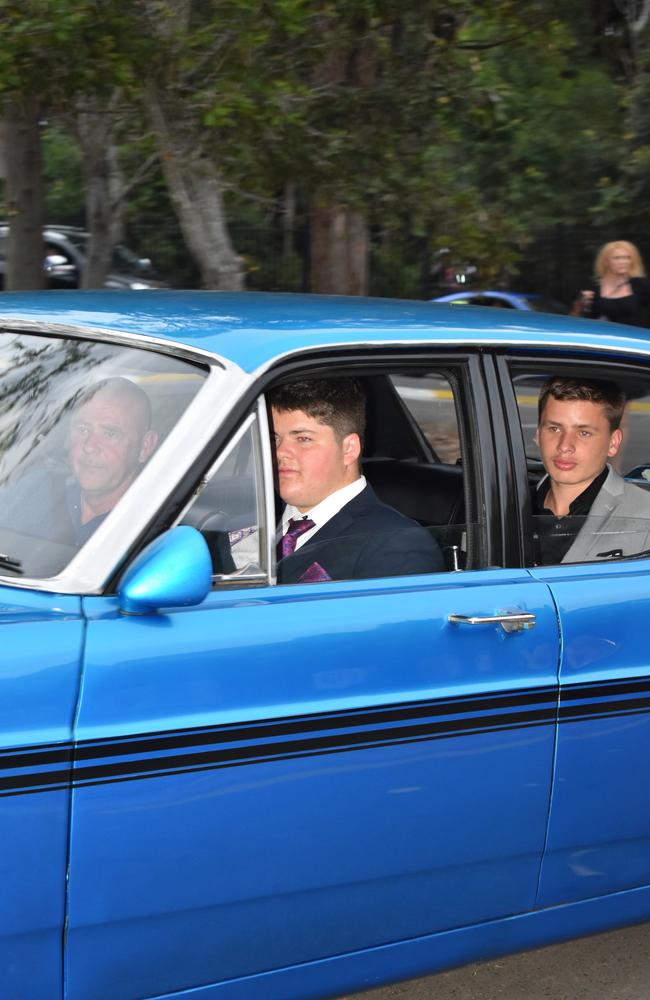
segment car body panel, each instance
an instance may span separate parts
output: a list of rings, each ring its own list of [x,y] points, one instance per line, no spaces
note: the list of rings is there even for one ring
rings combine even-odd
[[[191,996],[200,1000],[323,1000],[348,993],[352,990],[371,990],[385,984],[427,975],[473,961],[479,961],[574,938],[577,934],[596,934],[614,927],[646,921],[650,912],[650,888],[645,888],[537,911],[396,943],[388,947],[365,950],[255,976],[248,976],[217,985],[193,989]],[[172,993],[159,1000],[175,1000],[179,993]]]
[[[0,835],[3,846],[0,874],[3,901],[0,910],[0,996],[31,999],[62,997],[62,932],[65,914],[73,718],[77,702],[84,626],[78,597],[35,594],[0,586],[0,616],[3,651],[0,663]]]

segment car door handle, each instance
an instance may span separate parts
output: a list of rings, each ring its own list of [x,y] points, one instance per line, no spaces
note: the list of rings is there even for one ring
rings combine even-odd
[[[518,611],[503,611],[492,615],[478,616],[471,616],[452,613],[448,617],[448,621],[453,624],[461,625],[500,624],[503,630],[507,633],[517,632],[531,629],[535,626],[536,618],[535,613]]]

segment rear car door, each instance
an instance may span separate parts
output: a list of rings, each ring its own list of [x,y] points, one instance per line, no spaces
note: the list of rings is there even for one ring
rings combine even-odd
[[[562,639],[560,703],[556,765],[549,824],[548,844],[543,863],[538,904],[544,906],[611,895],[612,911],[630,906],[612,894],[650,885],[650,799],[648,795],[650,734],[650,665],[645,624],[650,596],[650,560],[643,556],[615,558],[616,533],[629,531],[631,526],[611,520],[602,558],[591,562],[533,567],[530,574],[549,586],[556,604]],[[531,479],[538,475],[532,438],[536,422],[536,398],[541,382],[551,374],[612,380],[625,389],[629,401],[623,423],[623,446],[614,460],[621,474],[631,473],[637,484],[644,484],[643,470],[649,466],[650,367],[631,360],[573,357],[558,353],[555,359],[511,359],[504,369],[504,395],[511,400],[510,425],[517,429],[519,412],[523,433],[513,440],[517,468],[525,471],[527,450],[529,482],[522,478],[519,487],[529,543],[535,527],[527,497]],[[535,556],[529,544],[526,563],[532,564]],[[511,395],[513,382],[518,406]]]
[[[469,569],[416,576],[274,586],[268,570],[275,532],[270,448],[263,399],[250,412],[207,474],[208,484],[188,512],[209,540],[215,561],[214,589],[199,607],[125,617],[115,596],[84,598],[87,632],[84,682],[75,733],[77,748],[73,802],[66,978],[69,998],[139,997],[222,983],[225,995],[270,996],[269,974],[296,972],[273,995],[300,996],[311,972],[328,981],[321,961],[529,910],[534,904],[546,829],[554,742],[559,644],[555,609],[547,586],[522,569],[499,568],[504,505],[500,496],[483,369],[479,358],[430,358],[421,369],[448,372],[448,402],[460,429],[467,520],[458,537],[475,539]],[[393,377],[412,396],[438,404],[440,392],[410,370]],[[219,534],[227,533],[236,569],[219,573]],[[534,629],[519,628],[515,614],[534,619]]]

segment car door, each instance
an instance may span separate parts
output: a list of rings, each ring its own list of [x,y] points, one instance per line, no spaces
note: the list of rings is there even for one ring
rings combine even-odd
[[[63,997],[63,938],[64,934],[72,746],[72,726],[80,674],[83,622],[78,598],[0,586],[0,618],[4,649],[0,665],[0,814],[2,906],[0,910],[0,996],[34,1000]]]
[[[542,868],[538,905],[543,906],[607,895],[650,884],[650,813],[648,751],[650,747],[650,673],[645,624],[650,593],[650,560],[644,557],[532,568],[531,575],[549,586],[556,604],[561,633],[560,704],[555,775],[550,813],[548,842]],[[524,433],[513,444],[520,469],[527,467],[521,441],[530,442],[535,424],[535,398],[543,378],[555,373],[612,379],[628,390],[629,403],[623,425],[624,446],[617,457],[620,473],[647,465],[650,403],[650,373],[646,367],[558,356],[555,361],[510,359],[508,382],[513,375]],[[510,424],[514,428],[518,423],[513,401]],[[601,547],[607,551],[612,546],[612,535]],[[614,521],[609,530],[625,530]],[[524,523],[531,525],[529,509]]]
[[[523,570],[494,567],[417,576],[273,586],[266,563],[275,536],[268,434],[262,403],[242,425],[208,477],[222,509],[206,510],[201,530],[217,534],[229,509],[242,517],[227,524],[236,570],[216,578],[214,589],[198,607],[136,617],[121,614],[116,596],[84,598],[87,634],[83,688],[75,733],[77,746],[72,813],[66,982],[69,998],[151,996],[246,977],[246,996],[268,996],[260,975],[529,910],[534,904],[547,819],[557,703],[558,631],[548,587]],[[459,386],[472,443],[477,531],[500,530],[492,434],[480,362],[458,364]],[[530,615],[535,627],[519,629],[511,615]]]

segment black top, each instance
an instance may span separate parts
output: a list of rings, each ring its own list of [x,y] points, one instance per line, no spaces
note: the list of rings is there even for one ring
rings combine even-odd
[[[594,295],[591,310],[584,315],[597,319],[606,319],[612,322],[621,323],[637,326],[650,326],[650,283],[646,277],[633,277],[628,280],[632,290],[632,294],[620,297],[602,297],[598,283],[593,286]]]
[[[559,564],[568,551],[591,509],[594,501],[607,477],[609,471],[607,466],[569,506],[569,514],[559,517],[543,504],[550,486],[547,476],[533,492],[532,500],[534,520],[535,565],[552,565]]]

